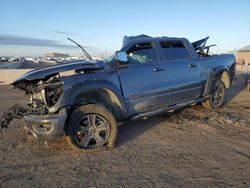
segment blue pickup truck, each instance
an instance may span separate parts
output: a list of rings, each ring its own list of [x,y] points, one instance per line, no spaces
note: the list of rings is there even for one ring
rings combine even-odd
[[[64,63],[30,71],[22,76],[13,83],[14,87],[25,91],[30,97],[30,102],[25,108],[16,105],[3,115],[0,122],[1,127],[6,127],[13,118],[23,118],[25,130],[40,139],[48,139],[57,137],[65,134],[69,137],[72,144],[83,151],[89,152],[101,150],[105,148],[113,148],[117,137],[117,122],[127,118],[134,120],[141,118],[145,119],[154,115],[171,111],[184,107],[200,103],[206,108],[217,108],[222,105],[225,94],[225,89],[230,87],[235,77],[235,57],[231,55],[209,55],[210,46],[206,46],[208,37],[192,43],[184,38],[159,37],[155,38],[144,35],[124,37],[122,48],[109,58],[102,61],[89,60]],[[62,76],[65,71],[73,71],[66,76]]]

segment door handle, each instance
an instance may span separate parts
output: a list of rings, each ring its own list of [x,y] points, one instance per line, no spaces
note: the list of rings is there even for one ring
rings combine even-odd
[[[155,72],[162,71],[166,70],[164,68],[158,67],[153,69],[154,71]]]
[[[195,64],[189,64],[188,67],[190,68],[197,67],[197,65]]]

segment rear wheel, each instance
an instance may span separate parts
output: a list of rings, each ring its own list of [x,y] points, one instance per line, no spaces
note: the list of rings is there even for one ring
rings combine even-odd
[[[68,121],[67,131],[66,129],[67,134],[70,138],[70,142],[75,146],[83,151],[89,152],[93,152],[105,149],[109,149],[113,148],[116,140],[117,134],[117,124],[115,119],[112,113],[104,107],[99,105],[92,104],[86,105],[79,108],[73,112]]]
[[[221,106],[222,106],[224,100],[225,94],[225,87],[222,81],[218,80],[217,80],[211,92],[210,96],[211,97],[202,103],[203,107],[210,109],[217,108]]]

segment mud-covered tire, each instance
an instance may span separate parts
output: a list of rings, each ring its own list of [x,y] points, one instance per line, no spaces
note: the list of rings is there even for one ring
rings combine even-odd
[[[118,129],[116,119],[110,111],[104,107],[100,105],[92,104],[88,104],[90,105],[85,105],[80,107],[73,112],[67,121],[66,134],[71,145],[72,146],[84,153],[92,153],[105,150],[111,150],[114,146],[116,141]],[[100,130],[104,131],[104,128],[106,132],[103,134]],[[88,140],[89,144],[86,144]]]
[[[209,109],[214,109],[219,107],[223,105],[223,103],[225,95],[225,86],[222,81],[218,80],[217,80],[210,94],[210,96],[207,100],[202,103],[203,107]]]

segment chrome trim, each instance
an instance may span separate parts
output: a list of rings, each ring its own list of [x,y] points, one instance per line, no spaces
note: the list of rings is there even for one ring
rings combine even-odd
[[[45,138],[54,137],[58,137],[63,135],[64,131],[64,126],[67,116],[66,110],[65,109],[61,109],[63,110],[60,110],[59,114],[43,115],[32,115],[24,116],[23,119],[26,125],[25,126],[25,130],[29,133],[30,133],[35,137],[39,139],[42,138],[47,139]],[[39,131],[39,129],[37,127],[41,125],[46,125],[48,124],[52,126],[52,127],[50,130],[46,131]]]

